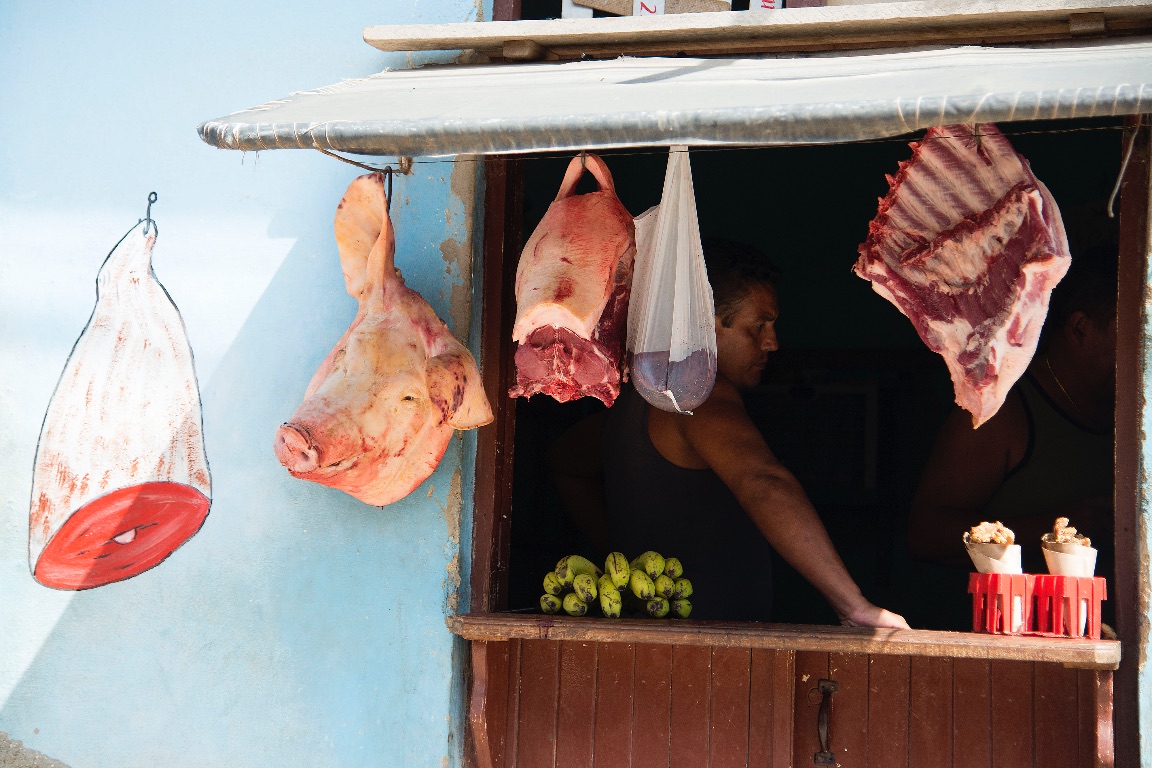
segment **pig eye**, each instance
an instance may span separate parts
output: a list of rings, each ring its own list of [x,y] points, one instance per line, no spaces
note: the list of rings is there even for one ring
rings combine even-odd
[[[412,394],[407,394],[400,399],[404,402],[411,402],[417,400],[416,396]]]

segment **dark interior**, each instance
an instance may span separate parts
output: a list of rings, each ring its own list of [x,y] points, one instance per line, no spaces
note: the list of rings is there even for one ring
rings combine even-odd
[[[855,144],[761,149],[693,149],[691,160],[701,234],[743,240],[763,250],[781,269],[778,331],[781,349],[770,357],[761,385],[746,396],[747,407],[775,454],[802,482],[853,576],[871,601],[902,613],[915,629],[971,629],[967,573],[915,561],[906,554],[904,531],[908,506],[936,430],[952,405],[952,388],[943,361],[924,346],[905,317],[850,270],[879,200],[888,190],[887,178],[909,154],[909,137]],[[538,612],[541,578],[564,554],[578,553],[602,562],[606,553],[596,551],[563,512],[544,460],[549,443],[566,429],[604,406],[590,397],[563,405],[542,395],[516,401],[516,440],[509,579],[509,609]],[[1012,123],[999,126],[1059,203],[1073,255],[1104,238],[1116,242],[1118,223],[1106,216],[1106,205],[1121,166],[1122,126],[1116,118],[1076,121]],[[619,198],[634,216],[659,202],[667,154],[664,150],[633,149],[600,153],[613,173]],[[779,558],[775,558],[775,620],[796,623],[835,623],[835,616],[820,595]],[[571,155],[529,159],[525,164],[523,239],[527,239],[552,200]],[[579,192],[595,189],[588,176]]]

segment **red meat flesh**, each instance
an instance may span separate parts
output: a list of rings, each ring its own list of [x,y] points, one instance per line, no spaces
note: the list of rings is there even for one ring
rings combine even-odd
[[[976,428],[996,413],[1010,389],[1026,369],[1034,353],[1052,289],[1066,273],[1071,259],[1058,207],[1047,189],[1033,174],[1028,163],[993,125],[981,124],[978,137],[972,126],[956,125],[931,128],[922,141],[912,144],[913,154],[889,180],[890,188],[869,228],[869,234],[853,270],[911,320],[924,343],[944,358],[952,379],[957,403],[971,413]]]
[[[610,406],[619,394],[635,246],[635,231],[632,218],[615,195],[611,175],[601,159],[592,154],[573,158],[556,198],[526,244],[517,271],[516,285],[517,315],[512,337],[519,343],[516,354],[517,380],[508,395],[525,398],[542,392],[561,402],[585,396],[593,396]],[[591,171],[601,187],[599,191],[581,195],[571,194],[585,170]]]

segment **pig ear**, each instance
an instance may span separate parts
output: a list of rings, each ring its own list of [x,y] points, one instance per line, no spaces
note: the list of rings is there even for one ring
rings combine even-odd
[[[337,208],[334,224],[335,237],[348,293],[358,300],[362,298],[368,275],[369,257],[375,247],[383,247],[389,260],[394,252],[391,227],[388,219],[383,173],[373,173],[360,176],[351,183]],[[392,267],[391,263],[381,266],[386,269]],[[383,234],[385,242],[379,242]]]
[[[483,389],[479,371],[473,358],[467,350],[462,348],[429,358],[427,372],[430,400],[440,412],[445,422],[453,428],[462,430],[476,428],[490,423],[493,419],[493,414]]]

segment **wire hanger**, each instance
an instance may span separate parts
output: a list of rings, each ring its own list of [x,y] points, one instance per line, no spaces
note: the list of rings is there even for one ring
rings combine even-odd
[[[150,227],[158,237],[158,226],[155,221],[151,216],[151,210],[152,204],[156,202],[157,198],[157,193],[153,190],[149,195],[145,218],[141,219],[138,223],[142,222],[145,224],[143,234],[147,237]]]

